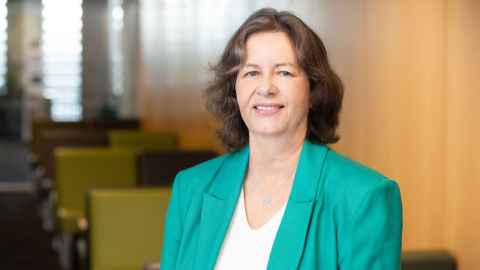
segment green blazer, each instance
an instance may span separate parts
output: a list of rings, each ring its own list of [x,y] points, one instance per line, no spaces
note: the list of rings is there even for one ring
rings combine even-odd
[[[325,146],[311,143],[306,140],[302,149],[292,190],[270,254],[268,266],[268,270],[286,269],[357,270],[399,270],[402,240],[402,205],[398,185],[380,174],[339,154]],[[161,259],[161,270],[171,270],[214,269],[217,259],[241,190],[249,158],[249,150],[248,146],[240,150],[203,163],[179,173],[174,181],[172,197],[168,207],[164,230],[164,241]]]

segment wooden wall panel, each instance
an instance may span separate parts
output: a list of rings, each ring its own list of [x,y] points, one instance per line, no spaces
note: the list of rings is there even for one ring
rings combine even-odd
[[[480,188],[480,162],[477,157],[480,150],[480,108],[479,104],[480,98],[480,80],[478,74],[480,67],[480,32],[478,28],[480,24],[480,2],[475,0],[450,0],[448,8],[448,42],[447,110],[447,144],[446,151],[447,207],[447,244],[460,259],[460,269],[478,269],[480,262],[480,198],[478,194]]]
[[[404,203],[404,247],[408,249],[431,248],[441,248],[443,243],[444,219],[444,178],[442,174],[444,149],[444,85],[443,81],[444,65],[444,33],[443,2],[435,1],[422,1],[422,5],[415,1],[364,1],[359,8],[357,4],[344,5],[358,11],[357,18],[339,32],[336,26],[345,22],[344,16],[340,16],[342,11],[330,15],[329,29],[322,35],[329,46],[334,64],[348,66],[347,70],[339,69],[346,86],[346,93],[341,128],[342,140],[335,148],[377,169],[398,181],[401,187]],[[349,44],[330,44],[331,40],[335,40],[334,36],[348,36],[353,34],[357,39]],[[355,59],[353,66],[351,59]]]
[[[480,189],[480,166],[473,153],[480,148],[475,139],[480,136],[479,115],[480,86],[476,72],[479,68],[480,31],[475,30],[480,24],[480,3],[475,0],[360,0],[246,1],[242,2],[226,1],[217,4],[214,13],[209,1],[165,1],[145,0],[142,9],[142,54],[139,107],[146,128],[156,130],[172,130],[179,133],[182,146],[188,148],[220,147],[214,136],[214,123],[203,107],[202,91],[209,79],[208,64],[216,61],[228,38],[246,17],[257,8],[268,5],[281,9],[291,9],[313,27],[325,42],[332,64],[344,81],[346,90],[340,128],[341,140],[334,148],[382,172],[400,183],[404,205],[404,249],[449,249],[460,259],[461,270],[474,270],[478,260],[474,254],[480,254],[480,238],[476,228],[480,226],[479,199],[473,192]]]

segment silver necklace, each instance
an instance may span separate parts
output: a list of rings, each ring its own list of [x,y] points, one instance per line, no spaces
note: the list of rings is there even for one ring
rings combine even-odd
[[[264,181],[262,181],[260,182],[263,184],[251,191],[257,194],[260,198],[260,200],[264,206],[271,207],[273,202],[273,195],[282,185],[282,184],[286,182],[290,179],[295,175],[296,169],[294,169],[290,175],[290,176],[283,179],[278,183],[273,191],[266,195],[259,195],[257,191],[261,189],[259,187],[265,186],[264,185]]]

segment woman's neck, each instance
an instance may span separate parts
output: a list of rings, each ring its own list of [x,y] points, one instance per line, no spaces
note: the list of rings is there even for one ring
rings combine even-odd
[[[297,134],[296,136],[288,137],[281,137],[277,138],[257,136],[250,136],[249,145],[250,149],[249,170],[250,172],[254,171],[271,172],[282,172],[294,170],[297,164],[305,138],[305,134]]]

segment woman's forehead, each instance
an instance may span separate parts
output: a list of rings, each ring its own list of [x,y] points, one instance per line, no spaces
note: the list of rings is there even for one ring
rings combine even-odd
[[[279,66],[297,66],[297,61],[296,52],[292,43],[288,35],[283,32],[262,32],[251,35],[248,39],[245,47],[246,51],[245,66],[260,66],[265,64]]]

